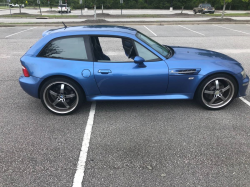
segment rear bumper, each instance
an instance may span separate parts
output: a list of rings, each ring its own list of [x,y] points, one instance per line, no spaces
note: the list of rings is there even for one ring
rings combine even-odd
[[[246,78],[242,80],[243,81],[239,84],[239,88],[238,97],[246,96],[246,91],[248,87],[249,83],[249,78],[247,75]]]
[[[62,9],[58,9],[58,12],[66,12],[71,10],[67,10],[66,8],[66,10],[64,9],[60,10]]]
[[[36,98],[39,98],[39,94],[38,92],[39,86],[42,81],[42,79],[30,76],[31,77],[28,77],[20,76],[19,81],[20,85],[25,92],[30,95]]]

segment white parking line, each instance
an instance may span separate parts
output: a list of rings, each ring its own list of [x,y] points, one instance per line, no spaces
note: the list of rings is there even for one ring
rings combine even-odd
[[[190,29],[181,25],[177,25],[179,26],[193,32],[199,34],[203,36],[205,36],[205,35],[201,33]]]
[[[249,106],[250,106],[250,102],[243,98],[244,97],[238,97]]]
[[[85,130],[84,137],[83,136],[83,141],[79,158],[77,166],[77,169],[75,174],[73,183],[73,187],[82,187],[82,182],[84,175],[85,166],[87,155],[90,139],[92,128],[94,122],[94,118],[96,106],[96,102],[93,102],[91,106],[87,123]]]
[[[16,33],[6,36],[5,38],[7,38],[20,33],[30,30],[37,28],[38,27],[32,27],[34,28],[30,28]]]
[[[246,34],[250,34],[250,33],[245,32],[233,29],[221,26],[216,25],[212,25],[215,26],[219,27],[230,30],[237,32],[243,33]]]
[[[144,25],[144,27],[156,36],[158,36],[156,34],[147,27]]]

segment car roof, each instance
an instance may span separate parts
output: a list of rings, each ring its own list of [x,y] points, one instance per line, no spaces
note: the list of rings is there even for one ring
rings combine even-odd
[[[135,35],[137,32],[137,30],[129,27],[120,26],[102,25],[90,25],[86,26],[76,26],[64,28],[54,29],[49,30],[44,32],[43,35],[44,36],[48,35],[49,34],[65,32],[72,32],[77,31],[77,32],[81,31],[85,32],[84,31],[92,32],[90,31],[106,31],[117,32],[117,33],[121,32],[130,34]]]

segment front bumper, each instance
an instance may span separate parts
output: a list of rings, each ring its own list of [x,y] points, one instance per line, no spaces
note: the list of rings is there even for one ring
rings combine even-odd
[[[35,77],[31,77],[33,76],[28,77],[20,76],[19,81],[20,85],[25,92],[30,95],[36,98],[39,98],[39,94],[38,92],[39,86],[42,81],[42,79]]]
[[[243,82],[239,83],[239,88],[238,97],[246,96],[246,91],[248,87],[249,83],[249,78],[247,75],[246,78],[241,81]]]
[[[214,13],[216,11],[212,10],[203,10],[204,13]]]

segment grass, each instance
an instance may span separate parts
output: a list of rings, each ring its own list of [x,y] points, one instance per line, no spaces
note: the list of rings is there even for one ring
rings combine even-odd
[[[77,18],[81,16],[75,15],[39,15],[23,14],[13,14],[11,15],[0,15],[0,17],[5,17],[20,18],[35,18],[39,17],[40,19],[40,17],[49,18],[68,18],[66,17],[71,18]]]
[[[0,6],[0,9],[9,9],[9,7],[7,6]]]
[[[224,14],[224,17],[249,17],[250,15],[250,13],[229,13],[227,14],[228,13]],[[216,14],[205,14],[206,16],[221,17],[221,12],[220,14],[214,13]]]

